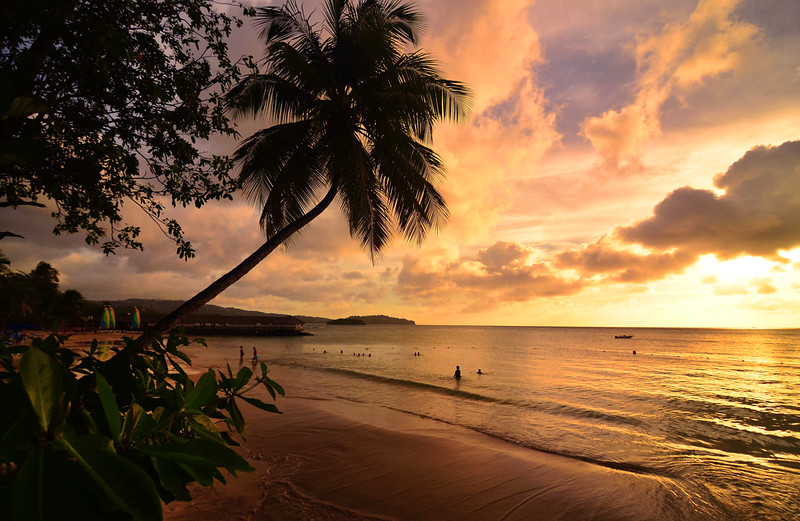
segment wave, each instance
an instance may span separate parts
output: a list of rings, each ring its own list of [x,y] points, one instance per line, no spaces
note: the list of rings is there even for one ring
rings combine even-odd
[[[390,377],[339,368],[325,367],[321,368],[297,363],[285,364],[304,369],[342,375],[383,384],[422,390],[442,395],[452,396],[477,402],[492,403],[531,410],[556,416],[563,416],[581,419],[599,420],[607,423],[639,426],[643,423],[635,418],[560,402],[548,401],[517,400],[510,398],[500,398],[470,391],[461,390],[413,380]]]

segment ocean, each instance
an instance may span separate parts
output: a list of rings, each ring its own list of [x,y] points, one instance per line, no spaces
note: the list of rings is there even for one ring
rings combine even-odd
[[[195,368],[239,366],[239,345],[244,346],[248,364],[254,345],[271,370],[270,377],[286,385],[287,395],[322,400],[338,400],[369,404],[476,431],[527,449],[546,452],[660,480],[666,489],[690,500],[663,504],[663,519],[800,520],[800,330],[755,330],[648,328],[579,328],[444,326],[308,326],[305,337],[210,337],[207,348],[189,347]],[[463,378],[452,378],[457,365]],[[615,339],[620,334],[632,335],[631,339]]]

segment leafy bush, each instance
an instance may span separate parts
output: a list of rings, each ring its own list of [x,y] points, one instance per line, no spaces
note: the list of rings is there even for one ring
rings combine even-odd
[[[279,412],[275,405],[244,395],[261,384],[274,399],[285,391],[267,376],[267,364],[259,363],[260,374],[254,378],[250,367],[242,367],[237,373],[209,370],[194,383],[178,362],[192,363],[181,349],[190,343],[185,337],[171,335],[165,343],[160,337],[144,350],[133,339],[125,338],[125,348],[113,348],[114,356],[103,361],[96,340],[80,354],[61,346],[65,338],[52,335],[46,339],[35,339],[30,346],[17,346],[0,350],[0,500],[5,516],[21,520],[65,519],[80,516],[81,520],[106,519],[161,520],[161,502],[192,499],[185,485],[194,481],[209,487],[216,480],[225,483],[222,468],[231,473],[254,470],[231,446],[239,445],[230,434],[235,431],[245,440],[245,422],[238,404],[238,398],[267,412]]]

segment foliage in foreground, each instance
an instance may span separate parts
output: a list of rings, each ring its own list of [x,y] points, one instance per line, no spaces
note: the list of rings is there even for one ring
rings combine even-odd
[[[180,349],[190,343],[186,338],[175,335],[153,341],[149,349],[137,350],[136,341],[126,337],[124,349],[114,348],[114,357],[102,361],[96,339],[88,350],[78,354],[61,346],[64,338],[53,335],[43,340],[35,339],[31,346],[8,347],[0,352],[0,503],[9,519],[42,520],[78,517],[85,521],[96,519],[162,519],[161,502],[192,499],[185,486],[193,481],[209,487],[215,480],[225,483],[222,468],[235,475],[237,471],[253,471],[249,464],[230,447],[238,445],[231,435],[234,430],[245,439],[245,422],[238,404],[238,398],[266,412],[279,412],[275,405],[244,395],[261,384],[273,398],[285,391],[269,378],[266,363],[259,364],[260,374],[253,378],[253,371],[245,365],[234,375],[229,365],[226,372],[210,369],[194,383],[178,362],[192,363]]]

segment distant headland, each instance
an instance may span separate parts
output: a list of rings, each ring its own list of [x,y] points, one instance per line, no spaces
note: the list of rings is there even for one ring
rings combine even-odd
[[[288,315],[225,307],[207,304],[182,322],[182,326],[186,333],[208,335],[228,335],[232,334],[261,336],[309,334],[304,331],[304,324],[361,325],[417,325],[411,320],[381,315],[355,316],[337,319],[299,315]],[[123,320],[119,323],[127,323],[135,307],[141,314],[143,325],[152,324],[177,307],[183,301],[154,299],[127,299],[110,301],[86,301],[85,311],[91,323],[93,317],[99,317],[105,304],[111,304],[116,310],[117,317]]]
[[[414,321],[406,319],[386,316],[387,315],[370,315],[366,316],[350,316],[346,318],[341,318],[327,321],[327,325],[416,325]]]

